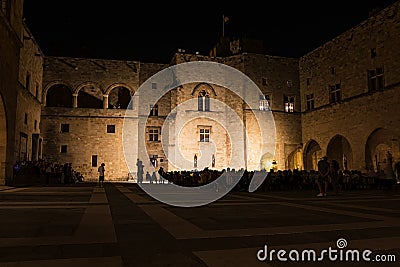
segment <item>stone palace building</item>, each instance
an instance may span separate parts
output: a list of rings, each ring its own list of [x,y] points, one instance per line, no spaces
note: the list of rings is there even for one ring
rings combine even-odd
[[[187,62],[206,61],[221,63],[234,68],[248,76],[260,88],[260,109],[273,114],[276,136],[274,153],[259,154],[259,145],[256,141],[263,131],[256,123],[254,113],[259,111],[250,109],[242,99],[228,88],[206,82],[183,84],[165,94],[156,104],[149,106],[144,133],[132,133],[145,139],[145,148],[133,143],[132,158],[150,162],[157,169],[161,166],[166,170],[177,170],[176,166],[170,162],[172,151],[179,151],[187,162],[185,169],[202,169],[206,167],[217,169],[232,167],[232,152],[238,145],[243,152],[243,166],[251,171],[264,168],[316,170],[317,161],[324,155],[339,162],[341,169],[374,170],[385,170],[390,154],[394,163],[400,159],[400,1],[389,6],[300,58],[289,58],[262,54],[261,43],[255,40],[222,38],[207,55],[189,54],[179,49],[168,64],[89,58],[52,57],[44,55],[23,20],[22,0],[0,0],[0,135],[0,185],[12,181],[14,164],[21,160],[33,161],[42,159],[63,164],[68,162],[87,179],[97,179],[97,168],[102,162],[106,163],[108,180],[127,180],[129,171],[125,160],[122,134],[125,114],[136,107],[130,101],[142,84],[156,73],[174,65]],[[226,123],[230,123],[227,115],[213,104],[215,100],[222,102],[240,118],[242,127],[237,127],[236,132],[228,132],[221,122],[203,114],[214,114]],[[182,128],[171,137],[165,138],[164,127],[172,114],[193,114]],[[201,150],[212,141],[214,149],[207,160],[201,160]],[[248,136],[242,144],[232,143],[231,135]],[[177,110],[182,104],[194,99],[193,106]],[[131,119],[139,121],[137,113]]]

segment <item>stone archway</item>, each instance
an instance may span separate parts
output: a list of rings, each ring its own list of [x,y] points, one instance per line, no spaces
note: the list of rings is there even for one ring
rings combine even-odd
[[[314,140],[310,140],[306,145],[304,151],[304,169],[309,171],[310,170],[317,170],[318,159],[322,157],[322,151],[320,145]]]
[[[98,86],[91,82],[86,82],[88,83],[81,84],[76,90],[78,95],[77,98],[77,104],[78,108],[88,108],[99,109],[103,109],[103,92]]]
[[[54,84],[49,87],[46,91],[46,98],[45,102],[47,107],[72,107],[73,98],[72,95],[72,89],[67,86],[63,84]]]
[[[131,100],[131,91],[127,88],[123,86],[118,86],[116,87],[115,87],[111,90],[110,91],[108,95],[108,107],[109,109],[114,108],[123,109],[127,109],[129,104]]]
[[[4,185],[5,184],[6,174],[6,160],[7,140],[7,129],[6,116],[6,112],[4,103],[1,93],[0,95],[0,185]]]
[[[340,169],[345,170],[347,170],[352,169],[353,165],[352,150],[350,144],[346,138],[344,136],[340,135],[335,135],[330,141],[328,144],[327,151],[328,160],[330,161],[332,160],[336,160],[339,164]]]
[[[378,171],[384,170],[388,168],[389,163],[397,162],[400,156],[399,153],[399,136],[396,136],[394,132],[390,130],[383,128],[378,128],[371,133],[368,138],[365,147],[365,158],[366,168],[371,170]]]
[[[295,169],[301,170],[303,169],[303,165],[302,154],[301,149],[297,149],[293,151],[288,155],[286,165],[287,166],[286,169],[294,170]]]

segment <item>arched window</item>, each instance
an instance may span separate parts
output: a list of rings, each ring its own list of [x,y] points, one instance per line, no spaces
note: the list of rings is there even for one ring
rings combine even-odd
[[[208,94],[205,90],[201,90],[198,96],[198,111],[210,111],[210,98]]]

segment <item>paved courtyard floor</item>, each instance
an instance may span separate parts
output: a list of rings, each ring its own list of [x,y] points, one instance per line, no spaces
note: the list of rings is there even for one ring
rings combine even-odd
[[[46,267],[61,266],[212,266],[371,266],[400,266],[400,192],[371,190],[347,191],[335,196],[317,198],[315,191],[287,192],[232,192],[215,202],[204,206],[187,208],[166,205],[145,194],[135,183],[106,183],[103,189],[92,183],[81,184],[56,186],[0,187],[0,266],[19,267],[42,266]],[[358,254],[360,261],[355,261]]]

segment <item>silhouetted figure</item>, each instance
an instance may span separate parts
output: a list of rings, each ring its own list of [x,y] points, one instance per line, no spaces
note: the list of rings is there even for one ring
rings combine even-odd
[[[326,156],[325,156],[319,161],[318,162],[318,179],[317,183],[318,187],[320,193],[317,196],[319,197],[326,196],[327,190],[328,190],[329,180],[330,169],[330,165],[328,161],[328,157]]]
[[[138,183],[142,183],[143,181],[143,176],[144,172],[143,169],[144,165],[143,165],[141,160],[137,159],[137,164],[136,162],[137,170],[137,181]]]
[[[152,178],[151,176],[152,183],[153,182],[157,184],[157,176],[155,170],[152,174]]]
[[[102,187],[103,187],[105,172],[105,165],[103,162],[100,167],[99,165],[98,171],[99,173],[99,186]]]
[[[339,164],[336,160],[332,160],[331,162],[331,166],[330,173],[332,181],[332,187],[335,194],[338,194],[339,190]]]
[[[149,182],[152,183],[152,179],[150,178],[152,178],[149,172],[147,170],[146,174],[146,178],[145,176],[146,180],[147,181]]]

